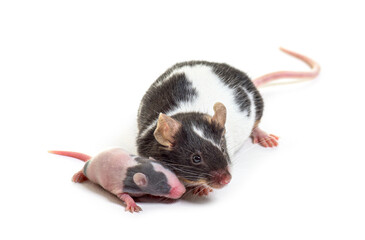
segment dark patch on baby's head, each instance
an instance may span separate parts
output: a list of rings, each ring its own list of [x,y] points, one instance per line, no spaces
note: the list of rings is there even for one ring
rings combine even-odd
[[[136,157],[135,159],[139,164],[133,167],[130,167],[127,171],[127,175],[124,181],[124,192],[131,193],[138,193],[149,194],[159,196],[165,195],[169,194],[171,187],[169,186],[167,177],[161,172],[156,172],[151,163],[155,161],[146,158]],[[139,186],[134,182],[133,177],[137,173],[142,173],[146,176],[147,180],[147,184],[144,188]]]

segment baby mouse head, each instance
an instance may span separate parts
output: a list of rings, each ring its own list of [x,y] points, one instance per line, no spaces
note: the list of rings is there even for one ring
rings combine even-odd
[[[226,109],[222,103],[216,103],[213,108],[215,113],[212,117],[208,115],[200,113],[182,113],[170,117],[164,114],[160,114],[157,126],[154,133],[155,138],[161,146],[159,150],[160,154],[159,159],[167,164],[178,176],[186,185],[195,185],[206,184],[215,188],[220,188],[229,183],[231,179],[231,175],[228,168],[230,163],[230,159],[227,150],[225,135]]]
[[[133,167],[130,167],[127,171],[127,176],[124,182],[124,191],[129,193],[146,194],[165,197],[172,198],[176,199],[182,196],[185,191],[185,187],[178,179],[175,174],[168,169],[163,166],[159,163],[152,159],[148,159],[139,157],[135,157],[135,159],[139,164]]]

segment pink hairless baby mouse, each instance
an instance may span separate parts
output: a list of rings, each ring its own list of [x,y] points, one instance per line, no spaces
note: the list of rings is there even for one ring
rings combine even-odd
[[[88,180],[101,186],[108,191],[112,193],[126,203],[126,211],[134,212],[138,212],[142,210],[135,202],[132,197],[138,197],[147,194],[151,195],[176,199],[180,198],[185,192],[185,188],[173,172],[154,160],[132,155],[120,148],[114,148],[102,152],[93,157],[81,153],[65,151],[49,151],[50,153],[77,158],[85,162],[83,169],[73,175],[72,181],[79,183]]]

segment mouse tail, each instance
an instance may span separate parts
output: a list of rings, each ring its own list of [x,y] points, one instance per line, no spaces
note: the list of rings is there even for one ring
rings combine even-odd
[[[49,153],[65,156],[76,158],[81,160],[85,162],[87,162],[90,158],[91,160],[91,156],[81,153],[68,151],[61,151],[51,150],[53,151],[48,151]]]
[[[282,48],[280,48],[280,50],[292,56],[301,60],[307,64],[311,69],[310,71],[301,72],[291,71],[280,71],[267,74],[257,78],[253,80],[253,82],[256,87],[260,87],[274,80],[286,78],[310,79],[312,79],[319,75],[320,70],[320,67],[318,63],[317,63],[313,60],[305,56],[295,52]]]

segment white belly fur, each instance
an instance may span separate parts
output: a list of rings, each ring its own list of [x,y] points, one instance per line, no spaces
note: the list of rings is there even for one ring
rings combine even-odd
[[[185,66],[174,71],[170,76],[177,73],[184,73],[188,80],[193,83],[193,87],[198,91],[198,97],[192,102],[183,102],[175,109],[166,114],[170,116],[182,112],[193,112],[191,111],[206,113],[212,116],[214,115],[213,107],[216,102],[222,102],[227,108],[226,133],[227,149],[230,156],[232,156],[242,145],[246,139],[250,136],[255,120],[255,106],[253,100],[253,94],[244,89],[248,95],[251,101],[251,113],[249,117],[247,115],[247,111],[242,112],[236,102],[235,102],[233,90],[226,86],[213,71],[211,67],[204,65],[197,65],[195,66]],[[168,77],[162,81],[166,81],[170,78]]]

